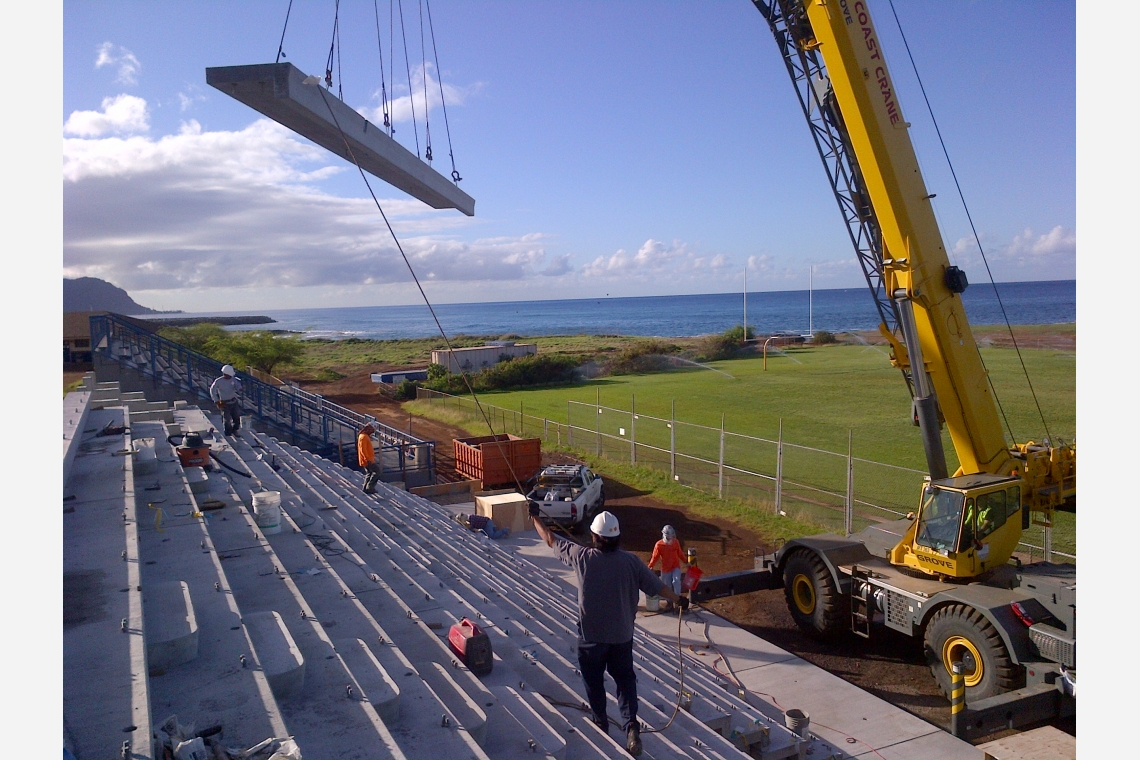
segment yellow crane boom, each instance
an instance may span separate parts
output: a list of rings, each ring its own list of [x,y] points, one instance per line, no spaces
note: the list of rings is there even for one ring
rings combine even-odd
[[[870,253],[863,262],[874,292],[878,281],[880,314],[890,314],[897,324],[880,326],[893,348],[892,360],[910,379],[914,397],[914,415],[921,429],[931,482],[925,488],[918,519],[892,553],[891,560],[933,574],[972,578],[1010,558],[1033,511],[1039,524],[1051,525],[1052,511],[1075,498],[1075,447],[1054,442],[1010,444],[960,297],[968,285],[965,274],[950,263],[918,163],[902,108],[865,0],[753,0],[771,24],[778,16],[787,29],[778,33],[792,77],[811,83],[805,111],[825,111],[830,147],[815,136],[826,165],[830,154],[847,154],[846,163],[828,174],[844,173],[848,180],[845,197],[836,183],[840,204],[854,209],[855,223],[869,224]],[[960,464],[950,478],[940,435],[945,422]],[[924,519],[938,517],[943,527],[923,526]],[[997,524],[983,528],[981,518],[998,516]],[[939,489],[956,496],[935,498]]]

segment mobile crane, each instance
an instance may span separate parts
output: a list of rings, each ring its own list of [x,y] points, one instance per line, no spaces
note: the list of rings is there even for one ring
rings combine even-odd
[[[1075,509],[1075,446],[1052,441],[1009,444],[960,297],[969,283],[963,271],[950,264],[898,100],[865,0],[753,0],[777,41],[881,317],[880,330],[891,346],[891,363],[901,369],[913,397],[912,416],[921,431],[928,470],[917,511],[901,520],[876,524],[850,536],[820,535],[790,540],[753,578],[712,578],[693,597],[698,600],[765,587],[783,588],[791,615],[800,628],[817,638],[833,638],[849,631],[866,638],[880,625],[923,640],[927,661],[943,692],[950,697],[953,665],[961,664],[970,711],[969,734],[1075,713],[1076,566],[1043,562],[1024,565],[1012,555],[1029,524],[1051,526],[1056,509]],[[945,423],[959,459],[958,471],[949,474],[940,432]]]

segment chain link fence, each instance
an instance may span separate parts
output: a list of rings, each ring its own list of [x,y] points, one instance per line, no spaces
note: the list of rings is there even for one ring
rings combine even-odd
[[[827,530],[845,536],[878,522],[903,518],[917,506],[925,471],[853,457],[851,435],[847,452],[834,452],[787,442],[781,434],[774,440],[741,434],[718,428],[640,414],[633,403],[630,410],[567,400],[566,423],[527,413],[522,403],[517,410],[481,403],[496,432],[543,439],[544,443],[566,447],[612,461],[655,469],[668,474],[675,483],[721,498],[734,498],[771,512],[792,516],[823,526]],[[1032,525],[1023,535],[1019,549],[1031,557],[1075,561],[1075,535]],[[416,398],[449,409],[460,420],[482,420],[472,400],[419,387]]]

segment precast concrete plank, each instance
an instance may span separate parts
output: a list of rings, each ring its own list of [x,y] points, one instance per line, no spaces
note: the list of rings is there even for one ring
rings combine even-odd
[[[362,169],[436,209],[455,208],[470,217],[474,214],[474,199],[335,96],[321,89],[319,84],[304,85],[306,75],[290,63],[275,63],[206,68],[206,80],[208,84],[350,162],[358,162]]]
[[[811,732],[843,746],[849,736],[856,740],[856,746],[888,747],[932,734],[941,734],[962,747],[969,748],[969,744],[953,738],[936,727],[873,695],[799,658],[737,672],[740,682],[753,694],[768,695],[784,710],[797,708],[809,714]]]
[[[240,669],[239,656],[251,652],[251,645],[241,624],[240,615],[202,519],[190,515],[192,505],[182,473],[196,472],[199,468],[182,469],[166,441],[168,433],[160,423],[142,423],[135,429],[157,439],[160,463],[157,481],[161,488],[147,496],[160,500],[165,513],[162,533],[151,523],[140,529],[140,554],[144,560],[142,575],[144,595],[151,584],[183,580],[188,584],[199,628],[198,658],[150,677],[152,709],[159,721],[175,713],[184,721],[191,720],[199,726],[223,725],[227,742],[248,748],[268,736],[289,735],[263,672],[252,668]]]
[[[983,760],[984,754],[977,748],[966,742],[957,739],[948,733],[936,729],[935,732],[893,745],[878,747],[873,751],[862,744],[841,744],[853,752],[863,751],[854,756],[859,760]]]
[[[65,732],[69,733],[77,759],[119,756],[126,741],[134,752],[151,756],[151,725],[142,603],[139,587],[139,559],[132,470],[129,456],[116,456],[114,452],[130,447],[128,435],[101,438],[111,444],[107,449],[88,447],[89,455],[76,457],[66,489],[81,496],[69,504],[63,520],[63,700]],[[101,428],[109,424],[126,425],[125,408],[91,411],[90,423]]]

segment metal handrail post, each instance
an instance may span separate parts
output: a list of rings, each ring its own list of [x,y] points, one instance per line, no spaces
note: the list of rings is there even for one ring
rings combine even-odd
[[[782,514],[782,488],[783,450],[782,427],[782,417],[779,422],[777,449],[776,479],[775,486],[775,510],[777,515]]]
[[[718,487],[718,498],[723,500],[724,480],[724,465],[725,443],[725,434],[724,425],[725,415],[722,411],[719,441]]]
[[[631,394],[631,412],[630,435],[630,458],[631,466],[636,466],[636,422],[637,418],[635,400],[635,395]]]
[[[671,402],[671,413],[669,426],[670,432],[670,476],[673,481],[677,481],[676,466],[676,431],[675,408],[675,398]]]
[[[847,479],[845,514],[845,527],[846,535],[849,536],[853,533],[853,519],[854,499],[853,495],[854,489],[852,444],[853,436],[853,431],[849,428],[849,440],[848,444],[846,481]]]

